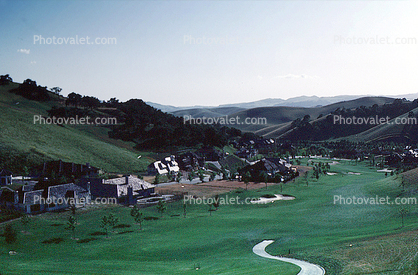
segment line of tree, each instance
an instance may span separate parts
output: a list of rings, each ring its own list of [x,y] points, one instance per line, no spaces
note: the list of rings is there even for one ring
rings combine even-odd
[[[169,114],[163,112],[146,104],[146,103],[138,99],[133,99],[126,102],[117,104],[117,108],[120,112],[118,119],[120,125],[112,127],[108,137],[135,142],[137,149],[146,149],[163,150],[172,147],[193,147],[198,145],[223,147],[227,144],[229,139],[241,135],[241,131],[235,129],[217,125],[197,125],[185,124],[182,118]]]
[[[16,88],[9,91],[16,94],[17,94],[31,100],[40,101],[46,101],[50,100],[50,90],[49,92],[47,88],[48,87],[44,86],[37,85],[36,81],[34,81],[30,79],[26,79],[22,84],[19,84],[18,88]]]
[[[7,85],[13,82],[13,79],[8,75],[10,74],[5,74],[7,75],[0,75],[0,86]]]

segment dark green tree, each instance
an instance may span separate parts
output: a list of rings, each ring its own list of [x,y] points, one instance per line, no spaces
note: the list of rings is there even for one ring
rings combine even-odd
[[[199,178],[202,183],[204,182],[204,174],[202,169],[199,169],[198,174]]]
[[[161,216],[161,218],[167,209],[166,201],[164,199],[160,199],[157,205],[157,210],[160,214]]]
[[[108,233],[109,225],[108,217],[105,215],[104,215],[101,220],[100,223],[100,227],[103,228],[104,232],[105,230],[106,237],[108,237]]]
[[[115,228],[117,225],[119,221],[119,219],[112,213],[110,213],[108,217],[108,224],[113,228]]]
[[[161,174],[157,173],[154,179],[154,184],[158,185],[160,182],[160,175]]]
[[[248,185],[250,181],[251,177],[251,175],[249,171],[248,171],[243,175],[243,179],[245,186],[246,184],[246,190],[248,190]]]
[[[218,209],[220,205],[220,202],[219,195],[215,195],[213,204],[212,204],[215,208],[215,210],[219,210]]]
[[[183,214],[184,218],[186,218],[187,210],[187,206],[185,202],[183,202]]]
[[[67,227],[66,229],[70,230],[72,233],[72,238],[75,239],[75,231],[77,223],[77,221],[75,217],[74,216],[70,216],[67,222]]]
[[[3,236],[4,235],[6,243],[11,244],[15,242],[16,242],[17,238],[17,233],[14,229],[11,224],[7,224],[5,227]]]
[[[176,179],[177,183],[180,183],[182,177],[182,173],[179,171],[177,174]]]
[[[28,215],[24,214],[21,218],[21,222],[23,226],[25,232],[27,232],[27,227],[30,221]]]
[[[131,210],[130,214],[134,219],[135,223],[139,224],[140,226],[140,231],[142,230],[143,214],[144,213],[140,212],[139,208],[135,205]]]
[[[401,208],[398,210],[401,217],[402,223],[402,227],[404,227],[404,218],[407,214],[409,211],[408,209],[403,207],[404,208]]]
[[[58,95],[61,93],[62,89],[63,88],[57,87],[53,87],[52,89],[51,87],[51,92],[52,92]]]

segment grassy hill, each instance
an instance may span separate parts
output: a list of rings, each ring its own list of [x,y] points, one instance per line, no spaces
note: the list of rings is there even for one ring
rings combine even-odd
[[[240,111],[244,110],[243,108],[233,107],[219,107],[215,108],[197,108],[182,110],[172,112],[173,115],[181,117],[186,116],[192,116],[193,118],[204,117],[219,117],[232,114]]]
[[[366,141],[364,142],[371,141],[389,140],[404,139],[411,139],[408,137],[408,133],[405,133],[404,130],[405,125],[401,124],[395,124],[396,119],[400,120],[401,119],[406,119],[409,115],[406,113],[390,120],[388,124],[384,124],[378,125],[370,129],[359,134],[346,137],[345,139],[352,141]],[[416,117],[418,114],[418,108],[412,110]]]
[[[324,116],[339,108],[343,108],[350,109],[362,106],[372,106],[376,104],[380,105],[393,102],[394,98],[382,97],[364,97],[358,99],[340,102],[320,107],[309,108],[291,107],[266,107],[244,110],[230,115],[231,117],[236,116],[240,117],[240,121],[244,121],[248,117],[262,117],[267,119],[267,125],[236,125],[236,128],[245,131],[250,131],[266,137],[277,137],[284,133],[288,130],[289,123],[295,119],[302,118],[306,115],[309,115],[313,120],[322,114]]]
[[[398,176],[400,184],[405,190],[404,192],[410,196],[415,196],[415,198],[418,191],[418,168],[416,168],[402,173]],[[402,183],[403,180],[403,185]]]
[[[60,159],[64,161],[79,163],[89,163],[94,166],[101,168],[109,172],[133,173],[145,170],[147,165],[151,162],[150,154],[136,151],[132,149],[133,143],[123,142],[119,140],[108,138],[108,128],[85,125],[48,125],[34,124],[34,115],[48,116],[47,110],[60,103],[56,101],[39,102],[26,99],[8,91],[17,87],[18,83],[13,83],[6,86],[0,86],[0,106],[2,110],[0,114],[0,160],[2,166],[12,166],[33,165],[48,159]],[[14,166],[9,168],[16,171]],[[139,160],[138,155],[143,155]]]

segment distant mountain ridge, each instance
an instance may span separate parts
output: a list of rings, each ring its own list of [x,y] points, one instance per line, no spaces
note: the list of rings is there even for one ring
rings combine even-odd
[[[227,107],[233,107],[245,109],[249,109],[261,107],[286,106],[291,107],[318,107],[328,105],[339,102],[344,101],[352,100],[364,97],[375,97],[377,96],[363,95],[344,95],[328,97],[319,97],[314,95],[312,96],[303,96],[295,97],[287,99],[275,98],[269,98],[256,101],[252,102],[234,103],[230,104],[224,104],[216,106],[204,106],[200,105],[192,106],[181,106],[183,107],[169,105],[165,105],[157,103],[151,102],[146,102],[147,104],[164,112],[173,113],[177,111],[192,109],[194,110],[199,109],[211,109],[212,111],[216,108]],[[418,92],[413,94],[407,94],[382,96],[380,97],[401,98],[405,98],[411,100],[418,98]]]

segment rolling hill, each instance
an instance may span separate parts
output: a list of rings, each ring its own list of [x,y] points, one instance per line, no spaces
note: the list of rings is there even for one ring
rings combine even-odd
[[[351,135],[346,137],[347,140],[354,141],[370,142],[371,141],[394,140],[404,139],[405,140],[411,140],[417,137],[411,136],[411,132],[405,130],[405,125],[394,123],[398,120],[407,118],[409,114],[405,113],[390,120],[388,124],[384,124],[378,125],[356,135]],[[418,108],[414,108],[411,112],[413,112],[415,116],[418,116]]]
[[[220,117],[233,114],[244,110],[243,108],[235,107],[219,107],[217,108],[198,108],[182,110],[172,112],[173,115],[181,117],[188,116],[190,116],[194,118],[203,117]]]
[[[149,105],[153,107],[169,113],[174,113],[178,111],[195,112],[196,109],[208,109],[215,110],[219,108],[232,108],[230,107],[245,109],[249,109],[263,107],[274,107],[278,106],[297,107],[302,107],[307,108],[324,106],[339,102],[352,100],[360,98],[369,97],[366,95],[341,95],[339,96],[326,97],[310,96],[303,96],[295,97],[287,99],[275,98],[269,98],[261,100],[251,102],[247,102],[228,104],[222,104],[218,106],[184,106],[180,107],[176,106],[159,104],[160,103],[149,102],[145,102]],[[418,97],[418,94],[409,94],[405,95],[401,95],[395,97],[397,98],[405,98],[412,100]],[[387,96],[393,98],[396,96]]]
[[[289,123],[299,118],[302,119],[305,115],[309,115],[311,119],[315,119],[320,115],[324,116],[339,108],[343,108],[350,109],[362,106],[373,106],[374,104],[381,105],[393,102],[394,98],[382,97],[366,97],[357,99],[335,103],[326,106],[309,108],[293,107],[286,107],[282,106],[278,107],[268,107],[256,108],[242,111],[229,115],[232,117],[238,116],[242,122],[248,117],[256,118],[261,117],[266,118],[267,122],[267,125],[236,125],[236,128],[245,131],[251,131],[267,137],[276,137],[282,134],[286,127],[290,125]]]

